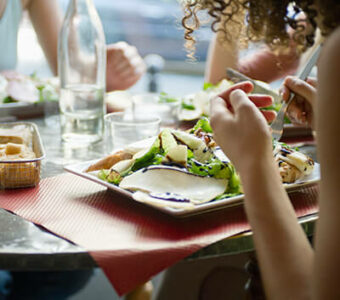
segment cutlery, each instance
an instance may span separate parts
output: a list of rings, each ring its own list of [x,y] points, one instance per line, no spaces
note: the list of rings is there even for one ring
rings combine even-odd
[[[293,92],[290,92],[290,96],[288,101],[283,103],[275,119],[271,124],[272,136],[275,141],[279,141],[282,136],[283,130],[284,121],[284,117],[288,107],[295,95]],[[319,54],[321,50],[321,45],[319,45],[314,51],[304,67],[302,68],[300,72],[298,72],[297,77],[302,80],[306,80],[307,77],[310,73],[312,69],[315,65],[317,61]]]
[[[261,84],[262,83],[258,81],[248,77],[245,75],[231,68],[227,68],[226,73],[228,78],[234,82],[237,83],[237,82],[248,81],[252,82],[252,83],[254,87],[253,93],[262,94],[264,94],[272,96],[274,100],[274,102],[279,102],[280,98],[279,94],[270,88],[265,86],[265,83]]]

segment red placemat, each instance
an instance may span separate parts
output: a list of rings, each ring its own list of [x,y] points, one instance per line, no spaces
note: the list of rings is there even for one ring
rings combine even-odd
[[[237,207],[200,215],[183,219],[176,219],[111,191],[97,184],[70,174],[66,174],[42,180],[37,188],[0,191],[0,207],[11,211],[33,222],[41,225],[58,235],[68,239],[88,250],[97,263],[101,267],[116,290],[121,296],[159,272],[201,248],[224,238],[246,231],[250,229],[242,207]],[[318,212],[316,201],[318,189],[315,185],[290,194],[298,217]]]

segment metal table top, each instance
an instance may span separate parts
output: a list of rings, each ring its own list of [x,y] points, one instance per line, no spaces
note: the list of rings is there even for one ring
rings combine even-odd
[[[67,270],[84,269],[96,267],[96,264],[88,253],[82,248],[72,243],[54,235],[20,217],[1,209],[0,210],[0,260],[0,269],[17,270]],[[46,157],[43,161],[41,174],[42,178],[54,176],[64,172],[63,166],[67,164],[75,163],[102,157],[105,153],[104,143],[100,142],[90,147],[83,147],[71,148],[61,143],[58,119],[55,115],[46,119],[36,119],[30,120],[38,125],[39,129],[44,145],[46,153]],[[253,247],[251,233],[246,233],[233,238],[229,238],[216,243],[204,248],[193,255],[188,259],[196,259],[204,257],[220,255],[228,255],[252,251]],[[300,219],[307,234],[312,234],[317,214]],[[315,157],[314,147],[309,147],[304,149]]]

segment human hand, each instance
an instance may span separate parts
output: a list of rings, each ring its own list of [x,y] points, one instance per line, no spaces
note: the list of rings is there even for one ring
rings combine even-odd
[[[256,161],[260,161],[265,157],[272,157],[271,135],[266,120],[271,122],[275,117],[275,112],[271,111],[265,111],[261,112],[257,107],[265,107],[272,104],[272,97],[264,95],[253,95],[247,96],[247,93],[252,91],[253,85],[249,82],[242,82],[233,86],[215,98],[211,102],[211,123],[214,133],[214,138],[218,144],[234,164],[236,168],[241,174],[247,170]]]
[[[107,91],[118,90],[123,90],[127,89],[136,83],[141,77],[144,73],[146,69],[145,64],[143,60],[139,54],[136,47],[130,45],[124,42],[119,42],[107,46],[107,64],[106,77]]]
[[[305,81],[292,76],[288,76],[284,81],[281,91],[282,97],[284,101],[288,101],[290,96],[290,90],[296,94],[288,107],[286,114],[293,124],[311,126],[313,119],[313,109],[316,97],[316,88],[317,82],[315,79],[309,78]]]

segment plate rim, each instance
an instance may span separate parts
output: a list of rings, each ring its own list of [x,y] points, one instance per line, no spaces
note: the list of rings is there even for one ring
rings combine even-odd
[[[175,217],[186,217],[196,215],[234,206],[243,205],[244,194],[239,195],[221,200],[208,202],[197,205],[192,209],[175,209],[170,207],[153,205],[147,202],[136,201],[133,196],[133,192],[121,188],[111,183],[102,180],[92,174],[86,173],[84,171],[89,165],[99,160],[98,159],[89,161],[77,163],[65,166],[64,169],[68,172],[86,179],[104,186],[109,189],[128,197],[132,200],[166,213]],[[290,184],[282,184],[287,192],[287,193],[295,191],[301,188],[316,184],[320,181],[320,164],[315,162],[313,171],[307,178],[310,176],[315,176],[306,182],[306,178],[300,179],[303,180]]]

